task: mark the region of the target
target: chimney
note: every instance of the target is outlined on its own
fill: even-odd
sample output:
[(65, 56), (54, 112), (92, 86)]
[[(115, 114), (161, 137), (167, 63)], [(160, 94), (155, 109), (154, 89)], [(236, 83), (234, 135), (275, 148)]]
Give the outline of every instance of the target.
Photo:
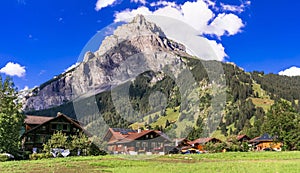
[(139, 127), (138, 129), (138, 133), (141, 133), (141, 129)]
[(60, 113), (59, 111), (57, 114), (57, 117), (62, 115), (61, 111)]

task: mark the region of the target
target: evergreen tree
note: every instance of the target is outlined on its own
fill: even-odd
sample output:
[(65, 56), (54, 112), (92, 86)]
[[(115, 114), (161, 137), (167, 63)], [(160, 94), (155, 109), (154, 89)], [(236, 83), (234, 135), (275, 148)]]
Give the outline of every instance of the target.
[(1, 75), (0, 77), (0, 131), (0, 153), (4, 153), (5, 152), (13, 154), (17, 152), (20, 148), (20, 132), (24, 121), (24, 117), (20, 112), (21, 105), (17, 102), (17, 93), (13, 83), (11, 79), (7, 77), (3, 82)]
[(267, 119), (265, 124), (265, 128), (271, 135), (275, 137), (277, 141), (282, 142), (283, 142), (285, 148), (289, 150), (298, 149), (300, 149), (299, 147), (300, 135), (300, 127), (299, 129), (300, 120), (299, 115), (290, 104), (285, 101), (278, 101), (272, 106), (270, 110), (267, 114)]

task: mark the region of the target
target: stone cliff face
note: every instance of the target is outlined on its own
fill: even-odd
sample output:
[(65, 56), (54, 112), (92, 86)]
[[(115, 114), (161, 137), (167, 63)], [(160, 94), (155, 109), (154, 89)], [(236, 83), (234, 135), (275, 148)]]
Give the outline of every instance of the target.
[(175, 42), (166, 38), (164, 33), (156, 24), (148, 22), (142, 15), (137, 15), (130, 23), (120, 26), (115, 30), (113, 35), (106, 37), (103, 41), (98, 51), (94, 52), (87, 52), (82, 63), (72, 70), (62, 74), (36, 88), (26, 99), (24, 109), (25, 111), (34, 110), (40, 110), (49, 108), (63, 104), (79, 97), (88, 96), (93, 95), (108, 90), (112, 87), (123, 83), (134, 78), (138, 74), (148, 69), (160, 71), (166, 65), (173, 65), (182, 63), (180, 56), (188, 56), (185, 52), (185, 47), (181, 44)]

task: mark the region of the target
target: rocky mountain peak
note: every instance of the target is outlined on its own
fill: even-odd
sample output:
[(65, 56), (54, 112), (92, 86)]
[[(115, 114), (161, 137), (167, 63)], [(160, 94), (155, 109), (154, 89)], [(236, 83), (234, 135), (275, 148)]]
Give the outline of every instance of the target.
[[(131, 22), (117, 27), (114, 31), (112, 35), (108, 36), (103, 40), (99, 49), (95, 52), (88, 52), (85, 54), (83, 62), (72, 71), (60, 75), (56, 78), (48, 81), (41, 85), (35, 94), (26, 100), (25, 110), (41, 110), (61, 105), (70, 101), (83, 95), (90, 95), (99, 93), (105, 91), (110, 90), (111, 86), (116, 86), (134, 78), (133, 73), (139, 74), (139, 72), (150, 67), (158, 70), (168, 64), (176, 65), (181, 63), (180, 55), (187, 56), (184, 45), (168, 39), (160, 27), (154, 23), (148, 21), (143, 15), (137, 15)], [(142, 53), (150, 53), (155, 56), (143, 57), (144, 65), (141, 65), (140, 58), (134, 56)], [(134, 61), (130, 64), (140, 63), (134, 67), (124, 66), (124, 63), (130, 61), (128, 60)], [(132, 60), (133, 56), (137, 59)]]
[(131, 42), (138, 50), (143, 51), (148, 51), (157, 50), (157, 48), (171, 51), (175, 50), (185, 52), (185, 46), (167, 39), (167, 37), (160, 27), (155, 24), (155, 23), (147, 21), (143, 15), (137, 15), (132, 21), (128, 23), (118, 27), (111, 36), (106, 37), (103, 41), (99, 49), (96, 53), (99, 56), (103, 55), (108, 52), (106, 51), (112, 48), (116, 45), (127, 40)]

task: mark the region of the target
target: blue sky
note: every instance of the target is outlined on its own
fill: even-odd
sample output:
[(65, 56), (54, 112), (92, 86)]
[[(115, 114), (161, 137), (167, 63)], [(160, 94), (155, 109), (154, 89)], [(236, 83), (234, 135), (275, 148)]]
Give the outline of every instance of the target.
[[(97, 0), (80, 0), (72, 1), (50, 0), (39, 1), (35, 0), (1, 0), (0, 3), (0, 71), (3, 76), (9, 72), (9, 67), (20, 70), (10, 74), (13, 78), (16, 85), (20, 90), (26, 86), (32, 87), (40, 84), (63, 72), (66, 69), (77, 62), (78, 57), (82, 49), (92, 36), (104, 27), (121, 17), (126, 13), (128, 14), (134, 10), (144, 6), (153, 12), (164, 7), (163, 5), (149, 5), (155, 1), (145, 0), (99, 0), (97, 8), (96, 7)], [(218, 26), (222, 27), (209, 30), (210, 26), (205, 29), (198, 31), (209, 39), (223, 46), (227, 55), (224, 60), (236, 63), (247, 71), (259, 70), (268, 73), (278, 73), (293, 66), (300, 67), (300, 23), (299, 16), (300, 2), (292, 0), (278, 1), (280, 0), (254, 0), (250, 1), (230, 0), (210, 1), (206, 0), (205, 2), (216, 2), (215, 6), (208, 6), (213, 12), (215, 16), (210, 22), (214, 20), (219, 14), (232, 14), (233, 23), (226, 26), (221, 21)], [(186, 1), (174, 1), (177, 7), (183, 7)], [(293, 68), (291, 73), (298, 74), (299, 68)], [(193, 20), (201, 20), (203, 16), (198, 16)], [(243, 26), (239, 22), (237, 19), (241, 19)], [(228, 7), (226, 11), (223, 7)], [(10, 61), (10, 66), (7, 66)]]

